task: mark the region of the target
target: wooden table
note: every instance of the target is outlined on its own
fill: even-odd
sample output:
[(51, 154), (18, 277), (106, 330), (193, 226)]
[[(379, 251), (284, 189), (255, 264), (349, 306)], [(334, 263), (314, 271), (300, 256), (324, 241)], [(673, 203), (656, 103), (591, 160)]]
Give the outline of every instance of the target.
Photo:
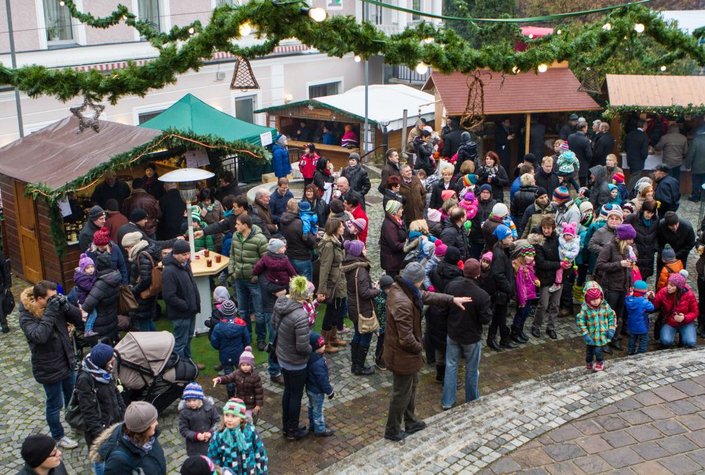
[[(203, 251), (198, 251), (195, 255), (191, 263), (191, 267), (200, 297), (200, 312), (196, 315), (195, 334), (203, 333), (207, 333), (208, 329), (205, 325), (205, 321), (211, 316), (212, 308), (212, 298), (210, 284), (210, 277), (218, 274), (229, 266), (229, 258), (223, 255), (210, 251), (208, 258), (203, 256)], [(216, 262), (215, 256), (221, 256), (221, 262)], [(212, 262), (211, 268), (206, 265), (209, 258)]]

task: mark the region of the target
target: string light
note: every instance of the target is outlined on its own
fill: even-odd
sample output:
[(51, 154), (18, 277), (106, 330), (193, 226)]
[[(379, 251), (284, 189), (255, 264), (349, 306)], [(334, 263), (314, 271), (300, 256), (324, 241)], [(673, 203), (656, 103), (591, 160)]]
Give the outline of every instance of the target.
[(61, 7), (65, 6), (65, 2), (62, 0), (59, 2), (59, 4)]
[(529, 34), (528, 37), (529, 39), (533, 39), (534, 37), (534, 35), (533, 34)]
[(515, 65), (512, 69), (512, 73), (514, 74), (518, 74), (521, 70), (516, 66)]
[(419, 75), (425, 75), (428, 71), (429, 67), (428, 64), (424, 63), (425, 62), (421, 62), (416, 65), (415, 70)]
[(556, 32), (557, 35), (561, 35), (562, 34), (562, 30), (558, 29)]
[(643, 33), (645, 30), (645, 25), (641, 23), (638, 23), (634, 25), (634, 30), (638, 33)]
[(542, 63), (538, 65), (537, 69), (539, 73), (545, 73), (548, 69), (548, 65), (544, 63)]
[(666, 65), (662, 65), (660, 68), (661, 73), (662, 72), (665, 72), (667, 70), (667, 66)]
[(195, 33), (195, 29), (192, 27), (191, 26), (188, 30), (188, 32), (191, 36), (192, 35)]
[(251, 26), (250, 22), (246, 21), (239, 26), (239, 32), (240, 36), (247, 36), (251, 34), (252, 30), (252, 26)]
[(319, 23), (325, 21), (327, 17), (327, 12), (325, 9), (318, 7), (314, 7), (316, 8), (311, 8), (308, 12), (309, 17), (314, 21)]
[(602, 29), (606, 31), (610, 31), (612, 29), (612, 25), (608, 22), (603, 25)]
[(360, 55), (355, 55), (354, 57), (354, 61), (357, 63), (361, 62), (361, 58), (362, 59)]
[(434, 42), (434, 39), (432, 37), (428, 37), (423, 40), (423, 42), (426, 44), (430, 44)]

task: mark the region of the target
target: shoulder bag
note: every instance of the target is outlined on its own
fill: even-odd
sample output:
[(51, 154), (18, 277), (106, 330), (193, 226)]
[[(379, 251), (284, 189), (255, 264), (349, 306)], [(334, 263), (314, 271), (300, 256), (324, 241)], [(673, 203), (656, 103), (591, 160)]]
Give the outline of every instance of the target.
[(147, 256), (150, 261), (152, 267), (151, 270), (151, 280), (149, 288), (145, 289), (140, 293), (140, 297), (144, 300), (149, 298), (158, 296), (162, 289), (162, 273), (163, 267), (161, 262), (157, 263), (156, 264), (152, 257), (148, 252), (142, 252)]
[(136, 299), (129, 286), (127, 285), (121, 285), (120, 290), (118, 304), (118, 313), (121, 314), (126, 315), (130, 312), (134, 311), (138, 308), (138, 304)]
[[(77, 390), (75, 387), (65, 412), (65, 420), (74, 430), (86, 431), (86, 426), (84, 418), (81, 412), (77, 394)], [(95, 381), (91, 375), (91, 386), (96, 402), (98, 413), (98, 417), (102, 420), (102, 415), (100, 405), (97, 399), (97, 391)]]
[(365, 334), (374, 332), (379, 329), (379, 322), (373, 308), (372, 311), (372, 315), (369, 317), (364, 316), (360, 311), (359, 290), (358, 285), (358, 281), (359, 267), (355, 274), (355, 281), (356, 299), (358, 315), (358, 332), (361, 334)]

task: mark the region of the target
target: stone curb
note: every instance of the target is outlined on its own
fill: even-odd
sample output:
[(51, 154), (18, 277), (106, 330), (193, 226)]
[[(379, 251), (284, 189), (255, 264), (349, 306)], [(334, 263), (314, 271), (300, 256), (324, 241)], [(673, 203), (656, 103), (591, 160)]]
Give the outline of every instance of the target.
[(608, 362), (605, 373), (588, 373), (582, 367), (561, 371), (542, 378), (526, 381), (431, 417), (426, 420), (428, 428), (398, 444), (383, 440), (374, 443), (321, 472), (330, 474), (387, 473), (474, 473), (535, 438), (570, 421), (637, 393), (705, 374), (705, 349), (660, 351)]

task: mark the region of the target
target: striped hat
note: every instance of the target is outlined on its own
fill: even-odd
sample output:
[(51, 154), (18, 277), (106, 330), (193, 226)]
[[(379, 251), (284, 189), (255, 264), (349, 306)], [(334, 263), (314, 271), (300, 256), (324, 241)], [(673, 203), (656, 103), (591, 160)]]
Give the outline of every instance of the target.
[(570, 193), (568, 189), (564, 186), (560, 186), (553, 191), (553, 201), (561, 204), (566, 202), (570, 200)]
[(564, 142), (560, 144), (560, 150), (563, 151), (568, 151), (569, 149), (569, 145), (567, 141), (564, 141)]
[(625, 181), (625, 176), (623, 172), (615, 172), (612, 177), (615, 182), (619, 184), (623, 184)]
[(636, 296), (643, 296), (648, 291), (648, 287), (646, 282), (642, 280), (637, 280), (634, 284), (633, 290), (633, 294)]
[(464, 187), (468, 187), (476, 184), (478, 180), (478, 176), (475, 174), (467, 174), (462, 177), (463, 182)]
[(255, 366), (255, 358), (252, 352), (252, 350), (251, 346), (246, 346), (244, 350), (241, 354), (239, 360), (239, 365), (246, 364), (248, 364), (252, 366)]
[(402, 203), (399, 202), (395, 200), (391, 200), (389, 201), (388, 201), (385, 207), (385, 211), (390, 214), (393, 215), (397, 213), (402, 207)]
[(220, 309), (221, 312), (224, 316), (231, 317), (235, 315), (237, 311), (237, 309), (235, 303), (231, 300), (229, 299), (222, 302)]
[(246, 417), (246, 407), (244, 402), (240, 399), (232, 398), (226, 402), (223, 408), (223, 415), (230, 414), (245, 419)]
[(202, 387), (197, 382), (192, 382), (185, 387), (182, 397), (183, 400), (194, 399), (204, 400), (204, 395)]

